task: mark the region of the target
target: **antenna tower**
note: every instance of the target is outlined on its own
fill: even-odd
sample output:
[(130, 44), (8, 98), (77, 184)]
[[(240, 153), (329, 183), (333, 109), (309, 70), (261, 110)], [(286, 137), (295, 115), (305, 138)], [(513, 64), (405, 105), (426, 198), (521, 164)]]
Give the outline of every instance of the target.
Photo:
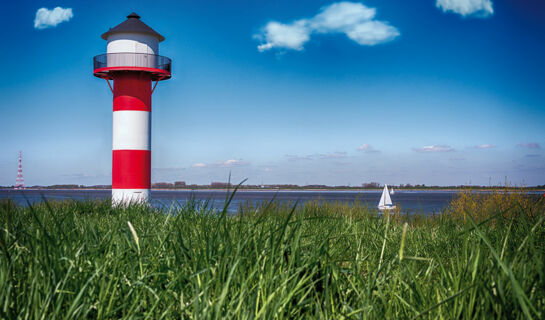
[(25, 188), (24, 183), (24, 181), (22, 169), (22, 153), (20, 150), (19, 154), (18, 165), (18, 171), (16, 180), (14, 189), (23, 189)]

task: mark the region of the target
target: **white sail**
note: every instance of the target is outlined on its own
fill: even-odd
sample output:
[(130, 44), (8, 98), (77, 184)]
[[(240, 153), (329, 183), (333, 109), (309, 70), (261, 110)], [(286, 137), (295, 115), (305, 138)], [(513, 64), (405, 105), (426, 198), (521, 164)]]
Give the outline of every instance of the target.
[(383, 190), (382, 195), (379, 202), (379, 207), (388, 206), (392, 205), (392, 203), (389, 192), (388, 191), (387, 185), (386, 184)]
[(392, 205), (392, 200), (391, 202), (390, 194), (388, 190), (386, 183), (385, 186), (383, 190), (381, 198), (378, 205), (379, 210), (392, 210), (396, 208), (396, 206)]
[(388, 190), (387, 185), (385, 185), (385, 187), (383, 191), (383, 192), (385, 195), (385, 205), (389, 206), (393, 204), (392, 203), (389, 191)]

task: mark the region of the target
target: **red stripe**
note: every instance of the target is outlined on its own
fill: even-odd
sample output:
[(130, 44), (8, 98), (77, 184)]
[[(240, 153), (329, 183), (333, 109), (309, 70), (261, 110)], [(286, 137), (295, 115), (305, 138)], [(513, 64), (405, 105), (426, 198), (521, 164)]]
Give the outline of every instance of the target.
[(114, 79), (114, 90), (113, 111), (128, 110), (151, 111), (151, 78), (150, 74), (139, 72), (118, 72)]
[(171, 76), (171, 72), (161, 69), (156, 68), (140, 67), (120, 66), (118, 67), (106, 67), (102, 68), (94, 69), (94, 75), (98, 77), (115, 78), (115, 74), (109, 75), (107, 74), (111, 71), (142, 71), (151, 73), (153, 78), (163, 78), (160, 80), (168, 80)]
[(149, 189), (151, 185), (151, 151), (145, 150), (113, 150), (112, 175), (112, 189)]

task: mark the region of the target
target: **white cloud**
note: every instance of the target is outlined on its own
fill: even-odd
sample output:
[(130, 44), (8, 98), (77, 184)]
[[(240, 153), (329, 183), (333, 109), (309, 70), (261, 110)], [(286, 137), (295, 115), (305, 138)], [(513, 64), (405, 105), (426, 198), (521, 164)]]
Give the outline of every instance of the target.
[(65, 8), (57, 7), (51, 10), (45, 8), (41, 8), (37, 10), (36, 15), (34, 22), (34, 27), (37, 29), (43, 29), (51, 27), (56, 27), (60, 23), (70, 20), (73, 16), (72, 9), (70, 8)]
[(538, 143), (534, 142), (530, 143), (519, 143), (515, 146), (519, 147), (533, 149), (540, 149), (540, 145)]
[(322, 159), (333, 159), (346, 158), (347, 156), (347, 152), (332, 152), (334, 153), (320, 154), (314, 155)]
[(243, 165), (248, 164), (248, 163), (241, 160), (230, 159), (220, 163), (218, 165), (222, 167), (229, 167)]
[(222, 167), (220, 168), (230, 167), (241, 166), (249, 164), (249, 162), (243, 161), (239, 159), (230, 159), (225, 161), (212, 163), (196, 163), (192, 165), (192, 167), (199, 168), (204, 168), (206, 167), (211, 168), (215, 168)]
[(447, 145), (431, 145), (429, 146), (424, 146), (420, 148), (417, 148), (413, 149), (414, 151), (423, 153), (442, 152), (451, 152), (455, 150), (451, 147)]
[(475, 146), (475, 148), (480, 149), (488, 149), (495, 148), (498, 146), (491, 144), (483, 144)]
[(196, 163), (191, 166), (193, 167), (200, 168), (205, 167), (208, 165), (204, 163)]
[(363, 144), (356, 150), (361, 151), (368, 153), (377, 153), (381, 151), (374, 149), (371, 145), (367, 144)]
[(302, 156), (287, 154), (285, 156), (289, 162), (290, 161), (311, 160), (318, 159), (322, 160), (327, 159), (337, 159), (346, 158), (348, 157), (347, 152), (335, 152), (331, 153), (319, 154), (314, 154)]
[(265, 26), (264, 30), (267, 43), (258, 46), (258, 50), (261, 52), (268, 50), (274, 47), (279, 47), (297, 50), (303, 50), (303, 44), (309, 40), (310, 36), (306, 25), (306, 21), (302, 20), (288, 25), (272, 21)]
[(276, 21), (272, 21), (262, 28), (261, 33), (253, 37), (263, 42), (257, 48), (261, 52), (275, 48), (282, 49), (302, 50), (305, 43), (310, 40), (310, 36), (314, 33), (343, 33), (352, 40), (361, 45), (374, 45), (390, 41), (397, 37), (400, 33), (395, 27), (391, 26), (386, 22), (375, 20), (376, 9), (367, 7), (360, 3), (348, 2), (338, 2), (322, 8), (320, 13), (309, 19), (300, 19), (288, 24), (284, 24)]
[(364, 23), (363, 23), (356, 26), (352, 29), (347, 31), (348, 37), (356, 42), (361, 45), (373, 45), (393, 40), (393, 39), (399, 35), (397, 29), (389, 25), (379, 21), (369, 21)]
[(308, 21), (316, 31), (325, 33), (333, 31), (342, 32), (362, 23), (368, 22), (374, 18), (376, 13), (376, 9), (367, 7), (360, 3), (344, 2), (338, 2), (322, 8), (323, 11)]
[(307, 160), (313, 160), (313, 156), (312, 155), (302, 156), (287, 154), (284, 156), (286, 157), (288, 161), (292, 161)]
[(473, 15), (479, 17), (485, 17), (493, 14), (494, 13), (492, 1), (490, 0), (436, 0), (436, 6), (441, 9), (445, 12), (450, 11), (457, 13), (463, 16)]

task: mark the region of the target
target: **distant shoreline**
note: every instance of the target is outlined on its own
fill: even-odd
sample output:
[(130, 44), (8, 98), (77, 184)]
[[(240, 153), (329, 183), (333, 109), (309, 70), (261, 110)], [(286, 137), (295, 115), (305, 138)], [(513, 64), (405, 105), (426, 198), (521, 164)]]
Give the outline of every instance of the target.
[[(395, 188), (394, 190), (399, 192), (414, 191), (420, 192), (427, 191), (437, 192), (442, 191), (448, 192), (479, 191), (516, 191), (541, 192), (545, 192), (545, 189), (523, 188), (488, 188), (477, 187), (473, 188), (411, 188), (407, 189), (403, 188)], [(239, 192), (269, 192), (280, 191), (284, 192), (288, 191), (293, 192), (301, 191), (324, 192), (359, 192), (374, 191), (378, 192), (382, 191), (382, 188), (362, 189), (351, 188), (349, 189), (341, 189), (329, 188), (325, 189), (301, 188), (263, 188), (247, 189), (243, 188), (236, 191)], [(22, 189), (4, 188), (0, 188), (1, 191), (18, 191), (22, 190), (35, 191), (110, 191), (113, 189), (101, 188), (28, 188)], [(228, 188), (151, 188), (152, 191), (210, 191), (214, 192), (225, 191), (233, 191), (234, 188), (226, 189)]]

